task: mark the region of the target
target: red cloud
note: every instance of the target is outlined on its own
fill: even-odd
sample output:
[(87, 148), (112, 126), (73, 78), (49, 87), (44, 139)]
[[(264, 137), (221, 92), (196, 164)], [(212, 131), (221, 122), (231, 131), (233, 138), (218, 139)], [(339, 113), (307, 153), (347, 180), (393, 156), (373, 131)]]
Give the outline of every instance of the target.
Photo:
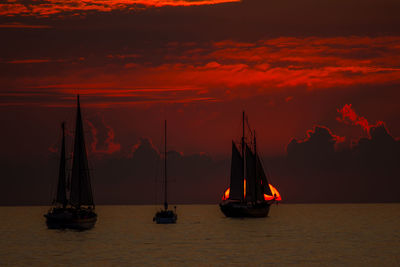
[(371, 127), (376, 127), (385, 124), (381, 121), (378, 121), (375, 125), (371, 125), (365, 117), (360, 116), (352, 109), (352, 105), (350, 104), (345, 104), (342, 109), (338, 109), (337, 111), (341, 114), (341, 117), (337, 117), (337, 121), (353, 125), (357, 125), (361, 126), (369, 135)]
[(15, 28), (32, 29), (40, 29), (53, 28), (52, 26), (46, 25), (34, 25), (24, 24), (16, 22), (12, 23), (0, 24), (0, 28)]
[[(199, 43), (195, 44), (175, 43), (157, 51), (163, 59), (160, 63), (152, 62), (145, 51), (139, 55), (129, 51), (125, 54), (120, 53), (106, 57), (112, 53), (107, 53), (102, 57), (105, 62), (97, 67), (91, 67), (90, 57), (82, 61), (51, 61), (55, 64), (64, 64), (62, 75), (43, 76), (39, 75), (26, 76), (10, 82), (14, 88), (37, 91), (41, 90), (45, 93), (52, 93), (75, 94), (78, 87), (83, 93), (96, 96), (99, 101), (93, 105), (127, 104), (144, 103), (210, 101), (222, 101), (227, 99), (242, 98), (301, 87), (311, 90), (356, 86), (393, 84), (400, 82), (400, 69), (397, 64), (400, 60), (400, 46), (395, 44), (400, 42), (400, 37), (395, 36), (370, 38), (354, 37), (323, 38), (317, 37), (302, 38), (286, 37), (258, 41), (251, 44), (237, 42), (229, 40), (215, 43)], [(19, 59), (8, 63), (26, 63), (35, 61)], [(198, 92), (204, 92), (200, 98)]]
[(51, 146), (49, 148), (48, 146), (48, 151), (52, 153), (54, 153), (58, 152), (58, 148)]
[(109, 12), (115, 10), (133, 10), (145, 7), (181, 6), (191, 6), (212, 5), (233, 2), (238, 2), (241, 0), (199, 0), (195, 1), (185, 0), (113, 0), (86, 0), (88, 1), (73, 0), (67, 1), (51, 0), (43, 2), (39, 1), (33, 2), (28, 4), (21, 0), (18, 0), (0, 4), (0, 15), (5, 16), (16, 16), (16, 15), (44, 17), (65, 12), (72, 12), (75, 16), (77, 12), (97, 11), (102, 12)]
[(307, 131), (307, 135), (306, 138), (299, 140), (292, 138), (288, 145), (286, 149), (289, 155), (299, 154), (305, 153), (303, 156), (308, 153), (315, 153), (315, 155), (326, 154), (332, 153), (337, 150), (339, 145), (345, 141), (345, 137), (338, 136), (333, 134), (331, 130), (327, 126), (314, 125), (312, 129)]
[(158, 149), (153, 143), (151, 138), (140, 138), (138, 142), (134, 145), (132, 147), (130, 152), (129, 157), (133, 157), (133, 153), (134, 155), (138, 149), (143, 146), (148, 147), (152, 150), (156, 152), (157, 154), (162, 156)]
[(107, 130), (107, 137), (104, 141), (104, 148), (98, 148), (99, 141), (98, 138), (98, 131), (95, 127), (94, 124), (87, 120), (87, 125), (88, 123), (92, 136), (92, 141), (90, 144), (90, 151), (91, 153), (100, 154), (112, 154), (116, 152), (120, 151), (121, 147), (119, 143), (115, 143), (115, 134), (113, 129), (109, 126), (104, 123), (104, 119), (102, 119), (102, 121)]
[(26, 64), (43, 63), (48, 63), (52, 61), (53, 60), (47, 59), (25, 59), (23, 60), (15, 60), (9, 61), (6, 63), (15, 64)]
[(292, 101), (294, 97), (293, 96), (289, 96), (285, 98), (285, 101), (288, 102)]

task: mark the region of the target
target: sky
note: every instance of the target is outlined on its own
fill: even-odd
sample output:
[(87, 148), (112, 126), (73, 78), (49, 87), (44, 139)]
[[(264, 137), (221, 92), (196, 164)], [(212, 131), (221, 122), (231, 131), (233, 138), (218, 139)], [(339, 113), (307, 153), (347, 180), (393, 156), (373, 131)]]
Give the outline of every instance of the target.
[[(66, 121), (71, 144), (75, 116), (76, 94), (80, 93), (89, 154), (94, 174), (95, 198), (101, 203), (148, 203), (154, 201), (154, 182), (162, 149), (163, 121), (168, 119), (168, 147), (171, 152), (175, 181), (171, 187), (176, 202), (193, 203), (217, 203), (229, 183), (231, 140), (239, 141), (241, 133), (241, 112), (245, 110), (251, 127), (256, 129), (258, 150), (271, 170), (271, 182), (288, 202), (361, 202), (400, 201), (397, 161), (399, 157), (400, 117), (399, 93), (400, 77), (400, 2), (393, 0), (371, 1), (340, 0), (330, 1), (304, 0), (300, 1), (234, 0), (164, 0), (55, 1), (29, 1), (8, 0), (0, 2), (0, 148), (0, 166), (4, 172), (0, 179), (0, 205), (48, 203), (55, 185), (60, 137), (60, 122)], [(334, 189), (339, 182), (345, 185), (340, 197)], [(375, 183), (377, 175), (383, 177), (384, 185)], [(387, 190), (388, 194), (374, 194), (381, 190)], [(139, 187), (147, 188), (137, 193)]]

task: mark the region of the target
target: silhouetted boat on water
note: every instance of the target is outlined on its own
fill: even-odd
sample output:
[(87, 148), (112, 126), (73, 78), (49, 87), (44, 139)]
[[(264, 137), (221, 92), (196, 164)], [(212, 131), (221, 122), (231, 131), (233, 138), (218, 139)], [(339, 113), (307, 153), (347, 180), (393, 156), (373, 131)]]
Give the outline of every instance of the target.
[(56, 198), (54, 202), (55, 206), (45, 215), (48, 228), (55, 229), (61, 229), (66, 228), (83, 230), (93, 228), (97, 220), (97, 216), (93, 199), (87, 155), (84, 138), (84, 134), (80, 107), (79, 94), (77, 97), (77, 113), (75, 133), (74, 147), (72, 169), (70, 186), (69, 199), (67, 197), (66, 163), (65, 148), (65, 143), (64, 122), (62, 125), (62, 143), (57, 192)]
[[(259, 156), (257, 151), (255, 131), (251, 132), (250, 143), (246, 142), (245, 133), (245, 114), (243, 111), (243, 134), (241, 140), (241, 151), (240, 153), (236, 145), (232, 140), (232, 151), (231, 170), (229, 196), (228, 198), (223, 198), (223, 200), (220, 204), (221, 211), (228, 217), (265, 217), (269, 214), (270, 205), (275, 201), (275, 197), (272, 193)], [(272, 200), (266, 200), (264, 195), (273, 196)]]
[(175, 210), (168, 210), (167, 191), (168, 187), (167, 186), (167, 137), (167, 123), (165, 120), (165, 127), (164, 154), (164, 209), (161, 210), (157, 212), (153, 218), (153, 222), (154, 221), (158, 224), (167, 224), (176, 223), (177, 219), (176, 208), (175, 206)]

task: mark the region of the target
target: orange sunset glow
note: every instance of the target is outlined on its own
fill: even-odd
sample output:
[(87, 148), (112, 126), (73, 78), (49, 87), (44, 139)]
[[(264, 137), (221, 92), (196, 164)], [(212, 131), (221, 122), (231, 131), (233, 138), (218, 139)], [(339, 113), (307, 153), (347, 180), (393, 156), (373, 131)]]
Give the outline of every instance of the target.
[[(278, 201), (282, 201), (281, 195), (280, 194), (276, 188), (270, 184), (269, 185), (270, 189), (273, 195), (272, 196), (265, 194), (264, 193), (264, 198), (266, 201), (273, 200)], [(222, 200), (226, 200), (229, 199), (230, 188), (228, 188), (224, 193)], [(244, 198), (246, 195), (246, 181), (244, 181)]]

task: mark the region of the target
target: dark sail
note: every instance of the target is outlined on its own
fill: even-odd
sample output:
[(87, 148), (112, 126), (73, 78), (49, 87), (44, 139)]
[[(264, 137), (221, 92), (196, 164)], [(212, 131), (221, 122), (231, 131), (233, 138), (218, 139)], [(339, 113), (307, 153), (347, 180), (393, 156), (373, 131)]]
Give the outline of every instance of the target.
[(230, 191), (229, 198), (242, 201), (244, 197), (244, 190), (243, 163), (243, 159), (240, 154), (234, 142), (232, 142), (232, 153), (231, 168), (230, 187)]
[(71, 181), (70, 203), (74, 206), (78, 207), (81, 205), (93, 205), (93, 199), (90, 178), (87, 158), (87, 154), (85, 145), (83, 128), (79, 98), (78, 94), (77, 101), (77, 113), (75, 133), (74, 148)]
[(62, 123), (62, 141), (61, 152), (59, 170), (59, 174), (57, 190), (57, 194), (55, 202), (58, 203), (62, 204), (64, 208), (67, 204), (66, 189), (66, 169), (65, 144), (65, 140), (64, 123)]
[(272, 193), (270, 189), (269, 184), (260, 159), (258, 155), (257, 156), (257, 177), (259, 177), (261, 185), (261, 189), (262, 195), (263, 198), (263, 194), (271, 195), (272, 197)]
[(246, 200), (250, 202), (252, 202), (256, 201), (257, 196), (256, 195), (256, 161), (255, 156), (251, 150), (246, 143)]

